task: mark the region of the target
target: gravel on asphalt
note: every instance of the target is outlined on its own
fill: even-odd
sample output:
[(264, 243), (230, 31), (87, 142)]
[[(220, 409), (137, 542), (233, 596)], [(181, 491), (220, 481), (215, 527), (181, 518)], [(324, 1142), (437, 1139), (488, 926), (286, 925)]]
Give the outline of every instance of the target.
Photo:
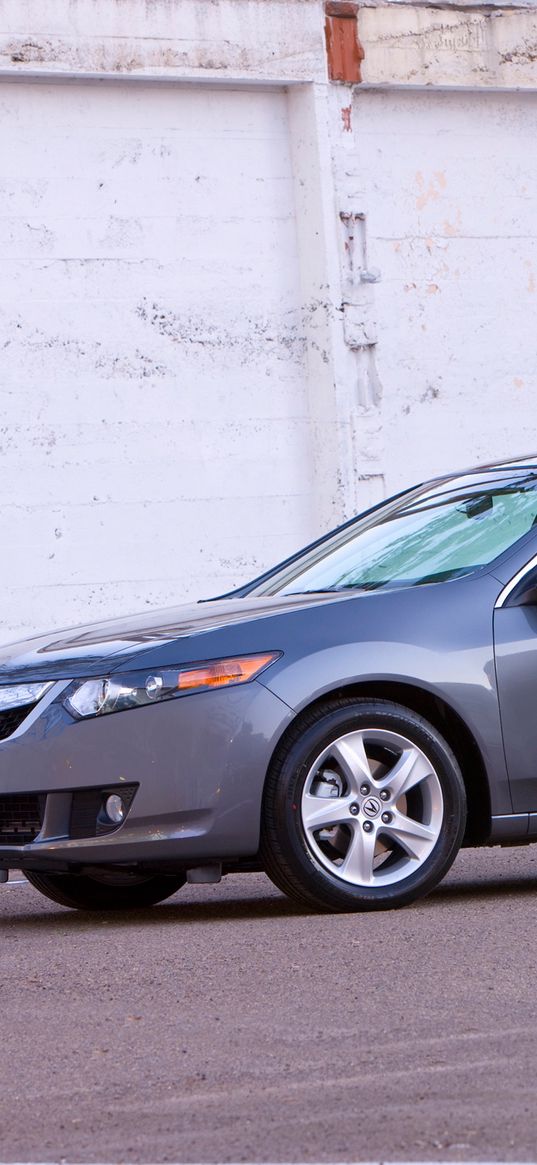
[(17, 876), (0, 887), (3, 1084), (0, 1105), (0, 1161), (165, 1162), (535, 1161), (537, 1140), (537, 1037), (536, 988), (537, 848), (463, 851), (445, 882), (427, 899), (401, 911), (351, 915), (321, 915), (295, 908), (262, 874), (230, 875), (218, 886), (188, 886), (162, 905), (127, 915), (85, 915), (53, 905)]

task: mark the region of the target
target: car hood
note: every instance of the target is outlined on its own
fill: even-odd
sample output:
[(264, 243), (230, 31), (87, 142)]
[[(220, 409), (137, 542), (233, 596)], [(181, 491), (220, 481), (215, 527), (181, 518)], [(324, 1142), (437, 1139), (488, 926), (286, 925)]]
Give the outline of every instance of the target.
[(344, 595), (310, 595), (275, 597), (225, 599), (180, 606), (61, 630), (0, 647), (0, 684), (9, 684), (20, 680), (67, 679), (101, 674), (104, 670), (116, 670), (124, 665), (132, 669), (137, 666), (136, 657), (155, 647), (179, 640), (176, 654), (178, 663), (198, 657), (203, 659), (203, 649), (192, 650), (191, 638), (230, 626), (335, 601), (344, 601)]

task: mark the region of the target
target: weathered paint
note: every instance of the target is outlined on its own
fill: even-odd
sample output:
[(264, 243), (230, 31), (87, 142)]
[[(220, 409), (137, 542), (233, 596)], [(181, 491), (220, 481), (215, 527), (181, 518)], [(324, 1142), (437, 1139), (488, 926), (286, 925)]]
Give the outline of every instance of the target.
[(8, 82), (1, 87), (0, 281), (2, 540), (2, 636), (218, 591), (239, 582), (385, 492), (447, 466), (537, 446), (533, 337), (537, 334), (535, 172), (537, 9), (527, 3), (365, 3), (359, 11), (363, 85), (328, 81), (324, 20), (343, 19), (356, 37), (355, 7), (310, 0), (47, 0), (3, 0), (0, 10), (0, 73)]
[[(323, 0), (194, 0), (69, 0), (41, 0), (2, 0), (0, 11), (0, 71), (13, 76), (26, 74), (139, 76), (156, 79), (221, 80), (264, 82), (324, 82), (327, 75), (325, 22), (337, 29), (334, 51), (341, 40), (343, 75), (333, 79), (358, 82), (360, 70), (363, 83), (390, 85), (462, 85), (470, 87), (535, 87), (535, 46), (537, 42), (537, 7), (534, 0), (471, 0), (442, 0), (435, 4), (422, 0), (366, 0), (358, 6), (345, 0), (328, 0), (327, 7), (333, 15), (326, 15)], [(358, 7), (359, 34), (357, 38), (356, 17), (349, 11)]]
[(256, 572), (315, 533), (310, 498), (313, 488), (300, 284), (286, 98), (280, 91), (243, 93), (161, 87), (0, 85), (0, 128), (3, 175), (0, 225), (1, 465), (2, 620), (10, 632), (50, 622), (72, 622), (89, 615), (217, 592)]
[(376, 85), (453, 86), (475, 89), (535, 87), (537, 50), (537, 8), (534, 4), (527, 7), (492, 4), (431, 5), (423, 4), (388, 3), (380, 6), (364, 7), (360, 13), (361, 36), (366, 50), (362, 71), (362, 82)]
[(382, 280), (374, 287), (378, 336), (375, 359), (383, 395), (372, 409), (382, 432), (383, 448), (379, 453), (388, 491), (405, 485), (409, 478), (537, 449), (537, 291), (537, 156), (534, 145), (537, 135), (537, 94), (501, 94), (417, 93), (357, 92), (353, 112), (358, 163), (362, 176), (370, 261), (382, 271)]
[(326, 70), (322, 41), (320, 0), (141, 0), (39, 0), (2, 0), (0, 15), (0, 67), (23, 74), (29, 70), (82, 74), (131, 74), (199, 80), (200, 76), (217, 81), (227, 76), (240, 80), (325, 80)]

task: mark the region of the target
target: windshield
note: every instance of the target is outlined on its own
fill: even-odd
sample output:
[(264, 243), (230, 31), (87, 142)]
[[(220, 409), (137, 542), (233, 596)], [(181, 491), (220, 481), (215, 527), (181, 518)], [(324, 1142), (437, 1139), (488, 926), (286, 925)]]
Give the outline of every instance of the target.
[(336, 591), (356, 588), (368, 591), (441, 582), (470, 573), (488, 564), (513, 545), (537, 523), (537, 465), (491, 469), (428, 484), (386, 503), (374, 512), (358, 519), (251, 589), (248, 594), (267, 595)]

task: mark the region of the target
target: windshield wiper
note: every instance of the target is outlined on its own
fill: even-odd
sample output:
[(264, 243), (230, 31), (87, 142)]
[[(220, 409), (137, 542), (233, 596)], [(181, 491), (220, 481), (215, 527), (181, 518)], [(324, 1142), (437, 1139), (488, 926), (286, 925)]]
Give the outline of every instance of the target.
[(339, 593), (346, 590), (365, 590), (369, 588), (356, 584), (344, 584), (342, 585), (336, 585), (328, 587), (322, 587), (299, 591), (295, 591), (287, 592), (287, 595), (309, 595), (320, 594)]

